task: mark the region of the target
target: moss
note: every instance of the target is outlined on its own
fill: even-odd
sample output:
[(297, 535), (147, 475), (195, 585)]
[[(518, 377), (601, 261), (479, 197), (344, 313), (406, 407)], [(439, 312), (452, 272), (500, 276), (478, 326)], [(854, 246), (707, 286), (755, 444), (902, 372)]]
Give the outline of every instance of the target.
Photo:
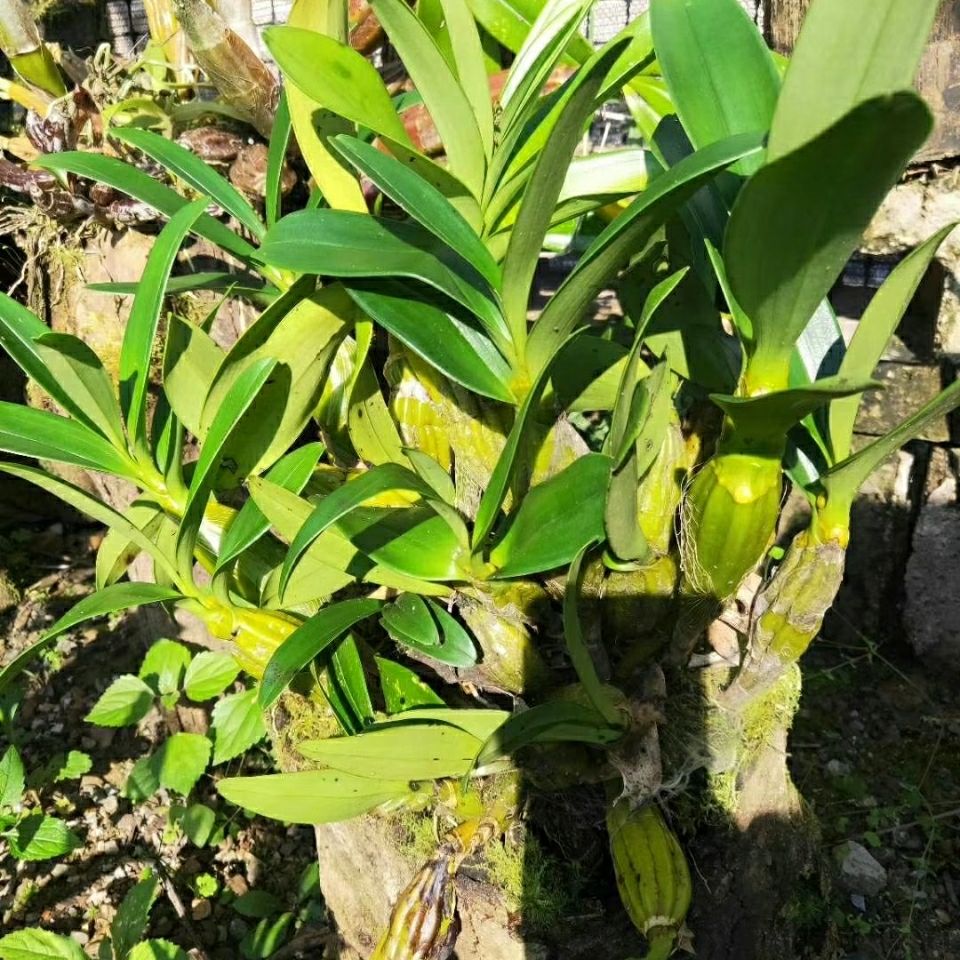
[(287, 691), (267, 718), (275, 758), (279, 769), (289, 772), (303, 769), (308, 766), (299, 752), (298, 745), (309, 740), (326, 739), (341, 732), (339, 726), (328, 705), (292, 691)]

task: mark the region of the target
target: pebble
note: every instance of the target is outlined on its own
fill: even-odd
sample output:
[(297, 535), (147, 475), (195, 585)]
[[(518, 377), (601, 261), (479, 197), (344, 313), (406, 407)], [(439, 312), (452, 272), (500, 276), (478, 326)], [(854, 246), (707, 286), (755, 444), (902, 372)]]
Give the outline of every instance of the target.
[(939, 923), (944, 926), (947, 927), (951, 926), (952, 922), (952, 917), (948, 912), (940, 908), (936, 908), (935, 914)]
[(203, 899), (193, 901), (191, 911), (192, 919), (199, 922), (205, 920), (211, 916), (212, 912), (212, 906), (209, 900)]
[(73, 931), (69, 934), (72, 939), (81, 946), (85, 946), (89, 941), (89, 937), (84, 931)]
[(103, 801), (101, 805), (102, 811), (111, 817), (118, 812), (119, 802), (118, 797), (114, 794), (109, 794)]
[(245, 895), (249, 890), (249, 886), (245, 878), (240, 874), (234, 874), (228, 879), (227, 884), (230, 890), (238, 897)]
[(837, 759), (832, 759), (826, 763), (826, 770), (829, 775), (833, 777), (839, 777), (848, 776), (851, 771), (851, 767), (847, 762)]
[(104, 781), (98, 776), (88, 774), (82, 776), (80, 782), (81, 790), (86, 790), (91, 791), (104, 787)]
[(865, 896), (875, 896), (883, 890), (887, 883), (887, 871), (865, 847), (854, 841), (848, 841), (834, 850), (834, 858), (838, 868), (840, 882), (850, 893)]
[(229, 921), (228, 930), (229, 934), (235, 941), (241, 941), (246, 935), (249, 929), (249, 925), (244, 920), (239, 917), (235, 917)]
[(64, 876), (68, 873), (69, 869), (67, 864), (61, 862), (53, 865), (50, 872), (52, 878), (57, 879)]

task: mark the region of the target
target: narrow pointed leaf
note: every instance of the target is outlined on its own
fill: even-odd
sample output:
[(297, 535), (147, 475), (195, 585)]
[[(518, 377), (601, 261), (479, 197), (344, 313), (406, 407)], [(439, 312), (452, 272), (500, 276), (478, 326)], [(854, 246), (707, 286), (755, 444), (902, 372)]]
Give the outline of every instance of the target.
[(185, 206), (173, 215), (156, 240), (149, 254), (125, 330), (119, 362), (120, 400), (131, 442), (137, 449), (146, 449), (146, 408), (153, 354), (159, 321), (164, 301), (164, 293), (172, 266), (183, 241), (204, 210), (207, 201), (203, 199)]
[(516, 403), (509, 384), (510, 368), (491, 339), (450, 312), (420, 296), (405, 283), (389, 281), (366, 281), (354, 280), (347, 283), (348, 292), (361, 309), (373, 320), (450, 379), (485, 397), (508, 403)]
[[(34, 165), (58, 173), (71, 173), (112, 187), (152, 207), (165, 216), (172, 217), (189, 205), (189, 201), (173, 190), (130, 164), (101, 154), (81, 152), (43, 154), (34, 161)], [(226, 226), (203, 212), (191, 226), (195, 233), (245, 261), (254, 254), (254, 248)]]
[(6, 690), (15, 679), (27, 669), (36, 656), (53, 643), (59, 636), (83, 622), (142, 605), (181, 599), (182, 595), (179, 590), (154, 584), (125, 582), (112, 585), (78, 602), (33, 644), (18, 655), (0, 671), (0, 692)]
[(130, 126), (111, 128), (109, 132), (110, 136), (132, 146), (160, 164), (169, 172), (215, 203), (250, 231), (255, 238), (261, 238), (265, 232), (264, 225), (249, 202), (232, 183), (218, 173), (207, 163), (194, 153), (172, 140), (147, 130)]
[[(874, 296), (859, 322), (840, 366), (839, 375), (854, 380), (863, 380), (872, 377), (882, 355), (942, 244), (958, 224), (950, 223), (917, 248), (897, 266)], [(855, 422), (860, 400), (856, 396), (831, 402), (829, 413), (829, 433), (832, 452), (836, 462), (849, 457)]]
[(258, 701), (262, 709), (267, 709), (275, 702), (296, 675), (301, 670), (358, 622), (378, 612), (382, 605), (381, 601), (357, 598), (340, 602), (324, 608), (307, 620), (284, 641), (270, 659), (261, 682)]
[(409, 215), (452, 249), (457, 251), (494, 288), (499, 287), (500, 269), (475, 231), (441, 191), (397, 159), (354, 137), (340, 135), (332, 139), (332, 144), (341, 154)]
[(13, 454), (37, 459), (72, 464), (88, 470), (107, 473), (132, 479), (136, 478), (136, 470), (128, 457), (120, 452), (99, 433), (77, 421), (28, 406), (0, 401), (0, 450)]
[(470, 188), (475, 197), (480, 197), (483, 187), (486, 150), (469, 99), (425, 26), (402, 0), (371, 0), (371, 5), (401, 59), (417, 90), (421, 94), (440, 135), (452, 172)]
[[(226, 530), (220, 545), (215, 572), (222, 569), (255, 543), (270, 529), (270, 522), (257, 505), (256, 501), (251, 498), (244, 505)], [(266, 474), (266, 479), (285, 489), (299, 494), (307, 483), (324, 451), (324, 445), (320, 442), (309, 444), (292, 452), (277, 462)]]
[(527, 359), (534, 370), (540, 370), (565, 340), (582, 322), (584, 312), (612, 275), (626, 263), (682, 205), (718, 172), (733, 163), (761, 149), (760, 137), (741, 135), (707, 147), (683, 160), (654, 180), (638, 198), (603, 231), (587, 250), (574, 270), (551, 300), (534, 327), (528, 343)]
[(286, 155), (290, 142), (292, 130), (288, 92), (284, 91), (281, 95), (269, 144), (265, 189), (265, 211), (267, 227), (271, 226), (280, 218), (282, 201), (282, 180)]

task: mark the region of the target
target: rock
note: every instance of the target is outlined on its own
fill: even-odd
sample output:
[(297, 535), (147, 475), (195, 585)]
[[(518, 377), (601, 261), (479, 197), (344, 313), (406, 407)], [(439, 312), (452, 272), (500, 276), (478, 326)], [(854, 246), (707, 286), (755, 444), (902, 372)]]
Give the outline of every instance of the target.
[(194, 921), (203, 921), (210, 917), (212, 913), (212, 905), (209, 900), (203, 899), (193, 901), (191, 908), (191, 916)]
[[(940, 366), (883, 362), (873, 375), (884, 387), (865, 392), (858, 415), (855, 428), (857, 433), (872, 436), (884, 436), (937, 395), (943, 387)], [(950, 431), (946, 416), (932, 420), (918, 437), (932, 442), (945, 442), (950, 440)]]
[(865, 896), (875, 896), (883, 890), (887, 883), (887, 872), (866, 848), (854, 841), (848, 841), (834, 850), (834, 857), (838, 868), (839, 882), (848, 892)]
[(836, 759), (832, 759), (826, 763), (826, 770), (828, 774), (833, 777), (841, 777), (849, 775), (851, 771), (850, 765), (847, 762)]
[(960, 570), (955, 561), (960, 552), (960, 510), (957, 503), (957, 481), (949, 476), (935, 489), (921, 509), (913, 537), (913, 550), (906, 568), (904, 622), (907, 641), (918, 656), (956, 670), (960, 657), (960, 639), (955, 626), (960, 615)]
[(101, 805), (102, 812), (111, 817), (118, 812), (119, 801), (116, 794), (109, 794), (103, 801)]

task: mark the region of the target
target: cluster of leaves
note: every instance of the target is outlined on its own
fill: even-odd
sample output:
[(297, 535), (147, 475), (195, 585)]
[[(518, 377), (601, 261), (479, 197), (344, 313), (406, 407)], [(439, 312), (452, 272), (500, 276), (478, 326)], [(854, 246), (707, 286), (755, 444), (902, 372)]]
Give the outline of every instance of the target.
[[(138, 675), (124, 674), (114, 680), (91, 709), (86, 719), (95, 725), (114, 728), (138, 724), (158, 702), (166, 712), (174, 710), (183, 697), (196, 704), (219, 698), (213, 710), (209, 737), (198, 733), (178, 732), (169, 735), (155, 752), (136, 763), (124, 788), (125, 794), (135, 802), (144, 801), (162, 787), (187, 797), (210, 764), (216, 766), (235, 758), (262, 740), (266, 733), (261, 712), (256, 705), (256, 690), (245, 690), (221, 696), (237, 679), (241, 668), (230, 654), (206, 651), (192, 655), (186, 646), (176, 641), (161, 638), (153, 644), (144, 657)], [(209, 837), (213, 823), (213, 812), (202, 805), (192, 805), (185, 813), (183, 823), (185, 831), (201, 847)]]
[(22, 861), (39, 861), (67, 855), (81, 845), (82, 841), (61, 818), (43, 813), (40, 802), (40, 791), (61, 782), (77, 779), (89, 771), (92, 764), (89, 756), (79, 751), (71, 751), (67, 754), (54, 756), (42, 767), (27, 775), (20, 752), (12, 743), (0, 759), (0, 835), (5, 841), (11, 856)]

